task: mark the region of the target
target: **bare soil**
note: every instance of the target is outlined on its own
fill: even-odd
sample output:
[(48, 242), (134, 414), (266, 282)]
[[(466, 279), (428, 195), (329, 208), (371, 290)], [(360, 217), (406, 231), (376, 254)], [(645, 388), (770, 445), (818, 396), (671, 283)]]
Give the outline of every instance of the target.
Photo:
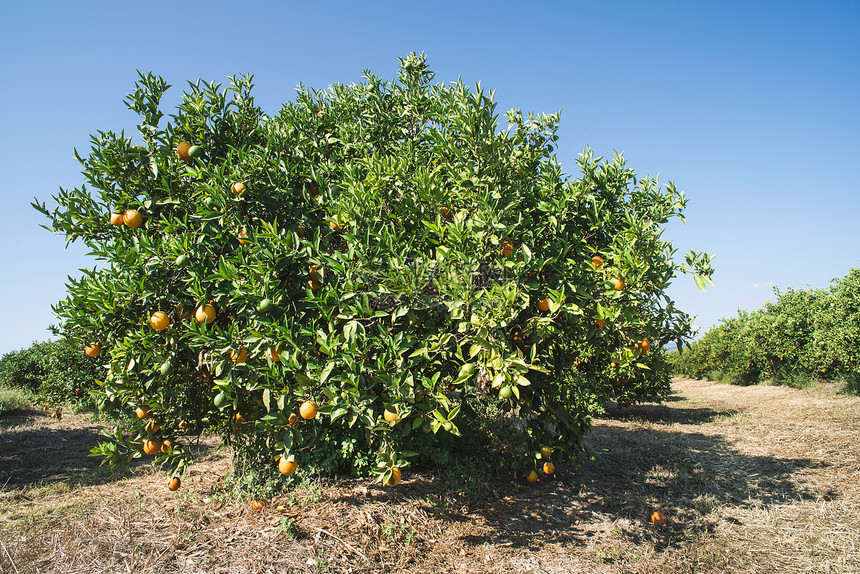
[[(587, 442), (594, 459), (577, 468), (558, 467), (556, 475), (529, 486), (514, 480), (482, 484), (407, 472), (398, 488), (385, 488), (357, 478), (313, 481), (254, 510), (247, 500), (231, 499), (216, 487), (218, 478), (231, 471), (230, 453), (205, 443), (180, 492), (168, 492), (160, 470), (142, 463), (116, 478), (86, 454), (99, 440), (100, 426), (84, 415), (64, 416), (60, 422), (35, 411), (0, 419), (0, 574), (117, 572), (158, 573), (410, 572), (571, 573), (860, 572), (860, 398), (840, 395), (832, 385), (804, 391), (770, 386), (736, 387), (704, 381), (675, 380), (672, 394), (664, 404), (614, 408), (595, 422)], [(658, 509), (670, 519), (667, 525), (654, 525), (649, 518)]]

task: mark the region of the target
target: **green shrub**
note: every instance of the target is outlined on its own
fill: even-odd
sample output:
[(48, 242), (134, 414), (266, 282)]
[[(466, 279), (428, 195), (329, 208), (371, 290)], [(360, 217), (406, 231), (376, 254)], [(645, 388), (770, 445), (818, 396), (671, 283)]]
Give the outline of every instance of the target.
[[(672, 245), (661, 238), (663, 223), (682, 212), (687, 200), (673, 185), (635, 176), (619, 155), (606, 162), (587, 151), (578, 160), (579, 178), (566, 177), (554, 155), (558, 117), (507, 113), (509, 128), (500, 131), (492, 95), (460, 84), (434, 85), (423, 55), (403, 58), (397, 81), (385, 82), (368, 72), (360, 85), (336, 85), (324, 92), (304, 89), (275, 116), (267, 116), (253, 103), (251, 78), (232, 78), (229, 87), (197, 82), (183, 97), (176, 114), (163, 124), (159, 102), (168, 85), (161, 78), (144, 74), (126, 104), (141, 115), (142, 147), (120, 133), (99, 132), (82, 166), (88, 186), (59, 192), (56, 210), (34, 204), (69, 241), (82, 240), (104, 264), (68, 284), (69, 297), (57, 306), (65, 334), (79, 346), (100, 342), (106, 377), (101, 406), (148, 407), (162, 430), (146, 429), (146, 419), (99, 450), (115, 465), (140, 455), (143, 443), (210, 428), (236, 447), (238, 466), (274, 474), (278, 457), (295, 457), (304, 471), (373, 473), (386, 482), (412, 460), (443, 461), (458, 449), (505, 442), (527, 464), (536, 465), (532, 450), (551, 444), (558, 456), (577, 457), (591, 416), (611, 397), (638, 400), (660, 397), (668, 389), (668, 369), (659, 350), (664, 342), (688, 336), (689, 320), (664, 294), (676, 273), (691, 271), (702, 286), (711, 274), (708, 255), (691, 253), (682, 264), (674, 263)], [(189, 460), (184, 447), (155, 458), (180, 474)], [(296, 417), (304, 401), (318, 402), (320, 416), (310, 421)], [(170, 320), (166, 330), (153, 329), (149, 318), (159, 311)], [(186, 316), (194, 309), (214, 311), (212, 323)], [(111, 213), (125, 213), (132, 226), (111, 224)], [(506, 417), (508, 437), (492, 430)]]

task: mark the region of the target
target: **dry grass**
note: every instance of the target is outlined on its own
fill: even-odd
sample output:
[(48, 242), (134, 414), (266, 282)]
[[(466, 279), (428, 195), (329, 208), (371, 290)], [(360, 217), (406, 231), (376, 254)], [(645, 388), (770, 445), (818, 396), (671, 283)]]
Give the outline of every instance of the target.
[[(596, 458), (579, 469), (560, 468), (556, 478), (530, 487), (511, 481), (464, 495), (457, 480), (408, 473), (395, 490), (355, 479), (319, 480), (274, 500), (257, 512), (245, 501), (228, 498), (217, 487), (218, 478), (231, 470), (228, 453), (204, 449), (179, 493), (166, 491), (164, 477), (149, 465), (139, 465), (123, 478), (112, 478), (83, 454), (96, 442), (99, 428), (84, 417), (65, 417), (59, 423), (37, 413), (0, 420), (0, 544), (0, 573), (68, 572), (204, 573), (333, 572), (462, 572), (624, 573), (811, 572), (844, 573), (860, 571), (860, 454), (856, 449), (860, 427), (860, 399), (838, 395), (829, 387), (803, 391), (779, 387), (741, 387), (682, 380), (674, 382), (675, 393), (667, 403), (614, 410), (596, 422), (587, 442)], [(665, 527), (651, 524), (647, 517), (658, 508), (671, 519)]]

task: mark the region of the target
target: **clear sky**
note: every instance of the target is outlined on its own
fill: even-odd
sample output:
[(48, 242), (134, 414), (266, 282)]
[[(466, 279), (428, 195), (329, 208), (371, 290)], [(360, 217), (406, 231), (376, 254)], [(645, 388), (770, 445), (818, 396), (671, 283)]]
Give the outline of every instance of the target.
[(424, 51), (438, 81), (478, 82), (496, 92), (500, 115), (510, 108), (561, 114), (560, 160), (573, 175), (577, 156), (587, 144), (600, 156), (622, 151), (633, 169), (675, 182), (688, 195), (687, 225), (671, 224), (666, 232), (682, 253), (691, 249), (715, 253), (716, 286), (701, 294), (688, 276), (677, 279), (670, 292), (680, 308), (694, 315), (703, 329), (741, 309), (754, 310), (773, 297), (772, 287), (822, 287), (860, 264), (860, 1), (678, 1), (392, 2), (51, 2), (33, 0), (3, 5), (0, 66), (5, 87), (0, 93), (0, 162), (4, 175), (0, 253), (6, 270), (0, 277), (0, 354), (49, 338), (48, 325), (55, 322), (50, 306), (63, 298), (66, 278), (93, 264), (79, 244), (64, 250), (64, 239), (38, 227), (47, 221), (28, 204), (35, 198), (48, 203), (59, 187), (78, 187), (83, 181), (72, 151), (89, 152), (89, 135), (99, 130), (135, 132), (136, 116), (122, 104), (140, 70), (158, 73), (173, 85), (164, 110), (170, 114), (187, 80), (225, 80), (229, 74), (255, 73), (257, 103), (275, 114), (300, 82), (314, 88), (359, 81), (364, 68), (392, 80), (399, 56)]

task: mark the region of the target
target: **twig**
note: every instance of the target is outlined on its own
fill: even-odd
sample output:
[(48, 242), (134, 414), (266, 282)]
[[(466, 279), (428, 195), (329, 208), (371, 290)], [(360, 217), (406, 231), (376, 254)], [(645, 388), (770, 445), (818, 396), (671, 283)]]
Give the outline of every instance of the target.
[(349, 549), (357, 554), (365, 560), (365, 562), (370, 562), (368, 558), (360, 551), (339, 537), (324, 529), (312, 526), (308, 526), (308, 527), (318, 531), (318, 532), (323, 533), (337, 540)]
[(3, 542), (1, 538), (0, 541), (0, 546), (2, 546), (4, 552), (11, 564), (16, 573), (17, 574), (19, 573), (14, 561), (6, 548), (4, 543)]

